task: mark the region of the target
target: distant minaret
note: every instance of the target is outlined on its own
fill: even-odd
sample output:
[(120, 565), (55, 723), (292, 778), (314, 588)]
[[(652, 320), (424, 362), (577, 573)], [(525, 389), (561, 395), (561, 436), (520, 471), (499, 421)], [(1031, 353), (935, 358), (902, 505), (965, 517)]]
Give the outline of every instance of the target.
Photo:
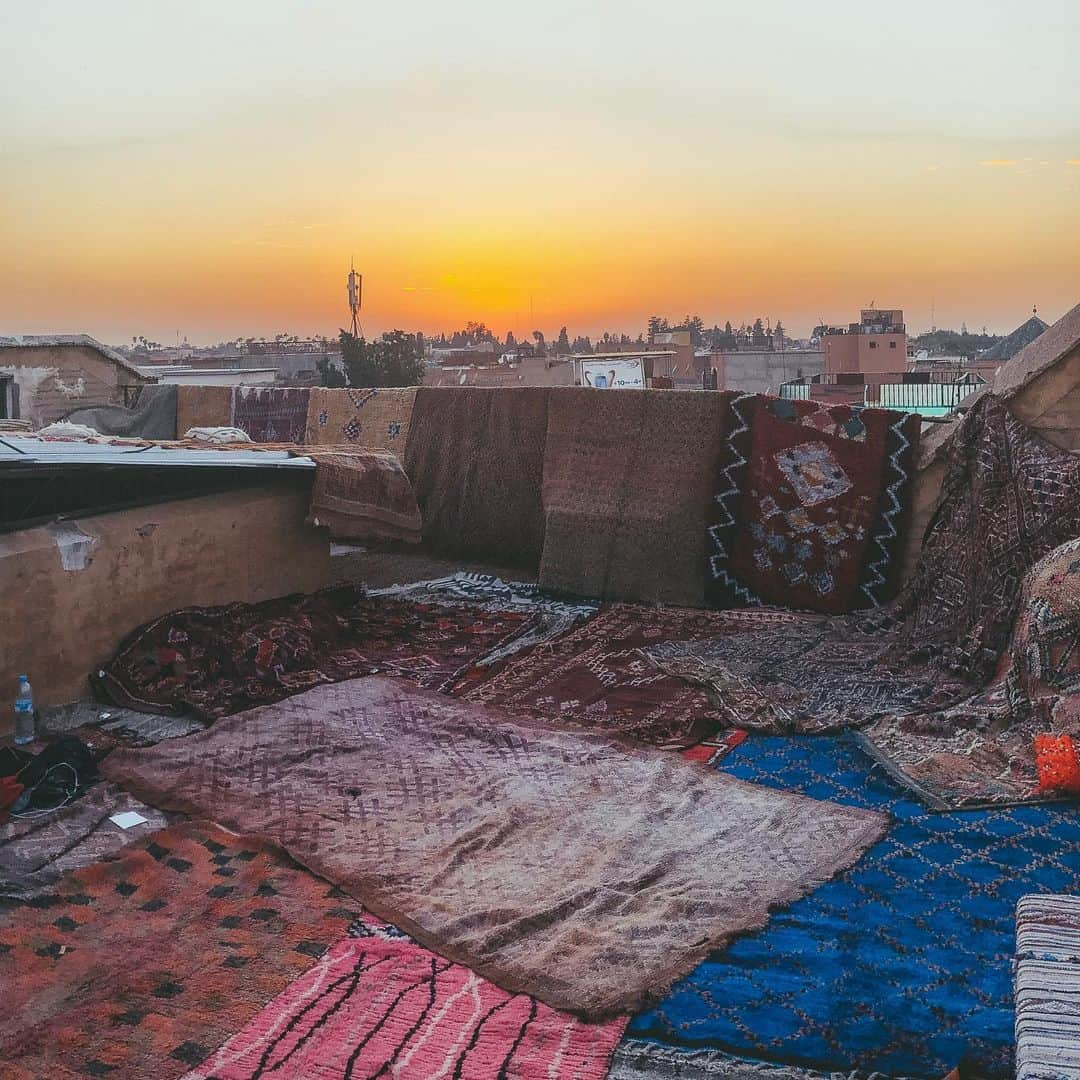
[(351, 316), (352, 335), (359, 337), (361, 333), (361, 329), (359, 321), (359, 315), (362, 299), (362, 276), (355, 271), (353, 260), (350, 260), (350, 272), (348, 276), (348, 297)]
[(1032, 313), (1033, 313), (1033, 317), (1037, 317), (1037, 305), (1033, 304)]

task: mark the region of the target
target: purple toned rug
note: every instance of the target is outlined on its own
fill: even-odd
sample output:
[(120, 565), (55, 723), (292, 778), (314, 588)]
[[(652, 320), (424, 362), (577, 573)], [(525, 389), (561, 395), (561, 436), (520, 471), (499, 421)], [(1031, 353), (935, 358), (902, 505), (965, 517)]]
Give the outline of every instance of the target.
[(524, 993), (596, 1020), (639, 1009), (735, 934), (765, 925), (771, 908), (791, 902), (855, 861), (887, 828), (885, 816), (745, 784), (666, 753), (626, 745), (468, 704), (378, 676), (321, 687), (279, 703), (219, 721), (205, 733), (144, 750), (115, 750), (101, 766), (107, 776), (156, 806), (199, 814), (277, 841), (294, 857), (444, 958), (463, 964), (511, 993)]

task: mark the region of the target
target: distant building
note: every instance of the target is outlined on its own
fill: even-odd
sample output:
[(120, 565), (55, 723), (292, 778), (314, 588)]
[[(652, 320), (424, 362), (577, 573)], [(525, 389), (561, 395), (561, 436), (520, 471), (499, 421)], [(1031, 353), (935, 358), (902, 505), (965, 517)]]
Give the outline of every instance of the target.
[(827, 328), (820, 338), (820, 347), (824, 356), (825, 374), (829, 376), (854, 373), (873, 374), (904, 371), (907, 364), (907, 337), (902, 310), (863, 309), (859, 323), (852, 323), (845, 329)]
[(162, 384), (230, 386), (274, 384), (279, 372), (273, 367), (226, 368), (202, 368), (185, 365), (164, 365), (141, 365), (139, 370)]
[(1050, 327), (1035, 314), (1018, 327), (1010, 334), (979, 355), (978, 360), (983, 361), (991, 361), (1004, 362), (1009, 360), (1015, 355), (1042, 335)]
[(132, 388), (156, 382), (156, 378), (141, 371), (113, 349), (86, 335), (27, 335), (0, 337), (0, 418), (28, 419), (36, 427), (44, 426), (65, 416), (75, 409), (93, 405), (124, 404)]

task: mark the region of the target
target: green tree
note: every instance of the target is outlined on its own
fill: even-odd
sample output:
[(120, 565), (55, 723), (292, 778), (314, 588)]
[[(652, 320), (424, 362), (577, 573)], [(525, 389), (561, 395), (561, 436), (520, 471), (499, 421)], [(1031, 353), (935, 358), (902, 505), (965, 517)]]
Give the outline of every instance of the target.
[(346, 386), (346, 376), (338, 367), (331, 365), (329, 358), (325, 353), (317, 359), (317, 366), (320, 378), (320, 384), (324, 387), (341, 388)]
[(649, 318), (648, 323), (648, 332), (650, 336), (669, 331), (670, 327), (668, 320), (662, 317), (654, 315)]
[(567, 327), (563, 326), (560, 331), (555, 348), (556, 355), (559, 356), (569, 355), (572, 351), (568, 335)]
[(547, 354), (544, 334), (540, 331), (534, 329), (532, 336), (535, 342), (535, 354), (544, 358)]
[(423, 380), (423, 358), (416, 337), (402, 330), (395, 330), (383, 334), (378, 341), (369, 342), (342, 329), (339, 337), (344, 365), (350, 387), (398, 387), (415, 385)]

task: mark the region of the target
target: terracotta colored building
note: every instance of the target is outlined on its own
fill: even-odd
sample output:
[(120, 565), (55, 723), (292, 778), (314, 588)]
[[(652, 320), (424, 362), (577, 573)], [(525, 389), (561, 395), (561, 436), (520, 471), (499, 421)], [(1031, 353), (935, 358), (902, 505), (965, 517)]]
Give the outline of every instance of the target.
[(826, 376), (847, 373), (859, 373), (868, 374), (904, 371), (907, 365), (907, 337), (902, 310), (863, 309), (859, 323), (850, 324), (847, 329), (828, 332), (821, 337), (821, 348), (824, 355)]

